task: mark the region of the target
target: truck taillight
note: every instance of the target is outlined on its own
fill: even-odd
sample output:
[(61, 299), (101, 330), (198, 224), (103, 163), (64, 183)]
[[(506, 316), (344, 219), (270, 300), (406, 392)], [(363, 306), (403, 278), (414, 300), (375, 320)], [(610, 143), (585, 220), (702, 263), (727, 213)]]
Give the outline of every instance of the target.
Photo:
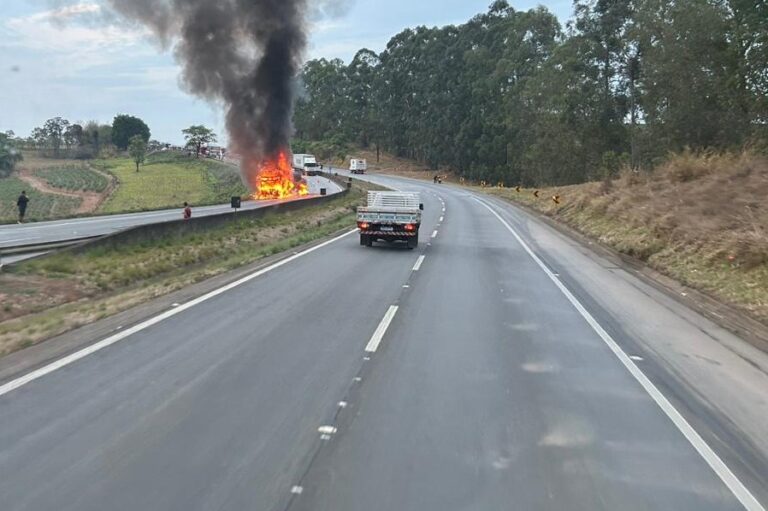
[(368, 229), (370, 227), (369, 223), (365, 222), (358, 222), (358, 224), (357, 224), (359, 229), (364, 230)]
[(405, 228), (406, 231), (414, 231), (416, 228), (417, 227), (413, 224), (406, 224), (404, 228)]

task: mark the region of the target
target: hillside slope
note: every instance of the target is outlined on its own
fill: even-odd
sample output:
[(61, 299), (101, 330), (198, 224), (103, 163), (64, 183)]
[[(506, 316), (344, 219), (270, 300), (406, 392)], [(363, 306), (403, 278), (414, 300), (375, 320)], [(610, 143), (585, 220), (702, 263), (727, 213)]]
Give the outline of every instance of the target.
[[(625, 172), (613, 181), (541, 189), (537, 199), (532, 190), (492, 189), (491, 193), (528, 205), (623, 253), (639, 258), (654, 268), (688, 285), (747, 311), (762, 321), (768, 323), (768, 177), (768, 158), (745, 152), (740, 154), (682, 154), (673, 157), (650, 173)], [(558, 195), (560, 205), (551, 199)]]

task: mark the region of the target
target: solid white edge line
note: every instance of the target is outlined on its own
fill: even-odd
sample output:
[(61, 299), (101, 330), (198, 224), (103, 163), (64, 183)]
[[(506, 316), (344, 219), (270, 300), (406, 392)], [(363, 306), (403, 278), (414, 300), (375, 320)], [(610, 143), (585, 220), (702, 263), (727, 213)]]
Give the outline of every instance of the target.
[(389, 308), (382, 319), (367, 345), (365, 351), (369, 353), (375, 353), (377, 350), (390, 324), (398, 310), (399, 306), (393, 305), (389, 307)]
[(419, 271), (421, 266), (425, 259), (425, 255), (421, 255), (417, 260), (412, 269), (412, 271)]
[(558, 288), (632, 375), (674, 424), (683, 435), (702, 457), (747, 511), (766, 511), (760, 503), (680, 413), (645, 375), (609, 334), (602, 327), (560, 280), (554, 275), (514, 229), (491, 207), (490, 205), (475, 197), (473, 198), (492, 213), (516, 239), (528, 254)]
[(431, 236), (431, 238), (436, 238), (438, 234), (438, 230), (434, 230)]
[(0, 387), (0, 397), (31, 382), (77, 361), (165, 320), (191, 308), (261, 276), (267, 273), (335, 242), (358, 231), (355, 229), (284, 259), (233, 282), (192, 300), (112, 336), (104, 339), (78, 351), (55, 361), (16, 379), (10, 381)]

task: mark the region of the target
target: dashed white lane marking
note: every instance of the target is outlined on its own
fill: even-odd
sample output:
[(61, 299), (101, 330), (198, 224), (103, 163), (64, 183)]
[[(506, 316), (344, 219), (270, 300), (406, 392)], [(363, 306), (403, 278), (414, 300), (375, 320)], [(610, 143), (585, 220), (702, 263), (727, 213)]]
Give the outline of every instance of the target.
[(444, 219), (444, 218), (442, 215), (439, 220), (439, 222), (440, 222), (442, 223)]
[(446, 209), (444, 206), (442, 209), (442, 213), (445, 213)]
[(438, 234), (438, 230), (434, 230), (431, 236), (431, 238), (436, 238)]
[(636, 355), (630, 355), (632, 356), (628, 357), (634, 361), (639, 361), (637, 362), (644, 361), (644, 358), (640, 356)]
[(299, 495), (303, 493), (303, 487), (301, 486), (296, 485), (291, 488), (291, 493), (294, 494)]
[(765, 511), (765, 509), (744, 485), (680, 413), (645, 375), (634, 362), (602, 327), (560, 280), (553, 274), (516, 231), (490, 206), (481, 199), (474, 199), (491, 212), (514, 237), (528, 254), (544, 272), (597, 334), (667, 416), (712, 469), (747, 511)]
[(412, 271), (419, 271), (425, 259), (425, 255), (421, 255), (417, 260), (412, 269)]
[(348, 405), (349, 404), (345, 401), (339, 401), (338, 404), (339, 408), (346, 408)]
[(318, 432), (325, 435), (331, 435), (336, 433), (337, 432), (337, 428), (333, 426), (329, 425), (325, 425), (318, 428)]
[(299, 258), (321, 249), (358, 231), (355, 229), (303, 251), (297, 254), (286, 258), (242, 278), (174, 308), (132, 327), (104, 339), (85, 348), (42, 367), (16, 379), (10, 381), (0, 387), (0, 397), (35, 380), (73, 363), (137, 333), (213, 298), (259, 277), (265, 274), (290, 263)]
[(399, 306), (391, 305), (385, 314), (366, 347), (365, 351), (369, 353), (375, 353), (379, 346), (390, 324), (398, 310)]

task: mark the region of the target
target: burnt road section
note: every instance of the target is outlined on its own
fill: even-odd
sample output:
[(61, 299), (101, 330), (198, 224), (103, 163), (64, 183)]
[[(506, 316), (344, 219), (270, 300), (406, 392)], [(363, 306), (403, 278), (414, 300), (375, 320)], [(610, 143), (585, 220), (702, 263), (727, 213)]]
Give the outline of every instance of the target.
[(369, 177), (392, 188), (421, 191), (425, 209), (418, 250), (392, 246), (361, 247), (354, 231), (209, 295), (44, 372), (0, 385), (0, 500), (3, 510), (395, 510), (533, 509), (606, 510), (761, 510), (766, 502), (768, 357), (616, 266), (509, 205), (459, 188), (385, 177)]

